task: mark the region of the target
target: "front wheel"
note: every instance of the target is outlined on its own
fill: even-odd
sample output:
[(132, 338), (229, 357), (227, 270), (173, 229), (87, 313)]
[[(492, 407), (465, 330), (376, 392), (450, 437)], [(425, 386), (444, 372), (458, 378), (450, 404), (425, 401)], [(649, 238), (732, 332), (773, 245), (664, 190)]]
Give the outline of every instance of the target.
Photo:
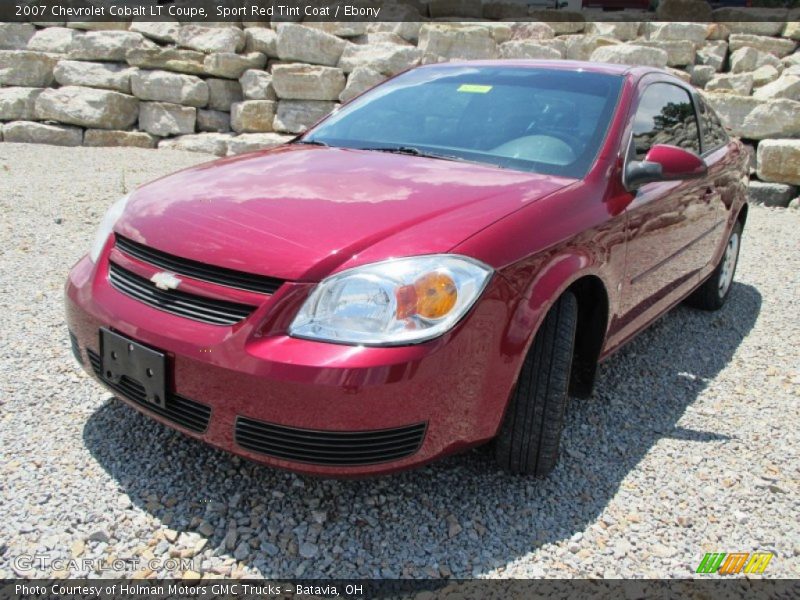
[(738, 261), (742, 232), (743, 228), (741, 222), (737, 222), (729, 236), (725, 250), (719, 263), (709, 278), (687, 298), (687, 303), (691, 306), (702, 310), (713, 311), (720, 309), (724, 304), (730, 292)]
[(535, 336), (533, 343), (525, 360), (498, 436), (495, 441), (495, 458), (500, 467), (512, 473), (544, 477), (552, 471), (557, 461), (573, 355), (578, 308), (576, 297), (567, 291), (549, 311)]

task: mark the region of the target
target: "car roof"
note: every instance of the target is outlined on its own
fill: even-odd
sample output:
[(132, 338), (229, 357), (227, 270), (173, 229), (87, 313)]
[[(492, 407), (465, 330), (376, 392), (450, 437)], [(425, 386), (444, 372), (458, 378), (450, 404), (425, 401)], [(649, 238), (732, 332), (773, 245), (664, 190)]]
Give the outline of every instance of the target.
[(529, 68), (552, 69), (576, 71), (584, 71), (623, 76), (632, 76), (637, 78), (651, 72), (670, 75), (668, 71), (652, 67), (615, 64), (585, 61), (567, 60), (551, 60), (505, 59), (503, 60), (482, 60), (456, 61), (444, 63), (429, 64), (421, 68), (443, 68), (473, 66), (506, 68), (510, 67)]

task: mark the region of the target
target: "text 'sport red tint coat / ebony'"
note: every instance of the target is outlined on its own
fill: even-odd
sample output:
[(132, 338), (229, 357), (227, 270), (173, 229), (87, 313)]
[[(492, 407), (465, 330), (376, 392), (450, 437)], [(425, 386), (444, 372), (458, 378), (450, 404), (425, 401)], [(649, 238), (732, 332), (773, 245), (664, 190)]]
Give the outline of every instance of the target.
[[(739, 141), (729, 138), (691, 86), (658, 69), (562, 61), (482, 61), (421, 67), (387, 82), (339, 110), (365, 111), (407, 76), (438, 84), (453, 107), (482, 102), (495, 93), (517, 94), (513, 77), (607, 77), (613, 94), (597, 131), (581, 131), (578, 118), (555, 114), (548, 84), (538, 87), (538, 111), (522, 131), (500, 140), (509, 110), (494, 115), (489, 104), (453, 130), (453, 139), (424, 153), (417, 148), (361, 145), (338, 139), (336, 112), (293, 144), (198, 165), (133, 191), (95, 256), (85, 256), (71, 269), (66, 286), (67, 320), (75, 354), (82, 366), (123, 400), (157, 420), (212, 445), (269, 465), (322, 476), (363, 476), (401, 470), (490, 441), (497, 436), (528, 351), (549, 309), (569, 290), (580, 304), (573, 368), (591, 368), (708, 280), (723, 257), (730, 234), (746, 215), (746, 156)], [(461, 256), (489, 272), (476, 299), (446, 332), (412, 343), (351, 343), (291, 334), (293, 322), (320, 282), (350, 270), (391, 259), (428, 256)], [(652, 96), (665, 97), (661, 85), (685, 100), (654, 114)], [(443, 132), (446, 119), (431, 101), (431, 116), (413, 121), (422, 137), (431, 118)], [(684, 125), (690, 132), (674, 139), (669, 134)], [(436, 293), (451, 294), (445, 279)], [(457, 87), (442, 84), (458, 74)], [(447, 296), (434, 310), (448, 310)], [(119, 353), (131, 356), (118, 368)], [(645, 183), (626, 182), (627, 173)], [(579, 103), (581, 89), (569, 97)]]

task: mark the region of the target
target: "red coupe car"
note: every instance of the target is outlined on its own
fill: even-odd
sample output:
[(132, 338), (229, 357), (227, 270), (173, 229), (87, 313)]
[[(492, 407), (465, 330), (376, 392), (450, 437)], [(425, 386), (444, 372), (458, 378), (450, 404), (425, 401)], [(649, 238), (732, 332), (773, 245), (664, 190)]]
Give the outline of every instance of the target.
[(715, 114), (693, 88), (666, 72), (652, 68), (559, 61), (481, 61), (426, 66), (403, 73), (350, 102), (291, 143), (273, 149), (203, 164), (145, 185), (109, 208), (90, 252), (73, 267), (66, 286), (66, 312), (74, 352), (81, 365), (120, 398), (159, 421), (220, 448), (269, 465), (325, 476), (358, 476), (398, 471), (491, 441), (498, 464), (511, 472), (544, 476), (556, 465), (567, 394), (588, 397), (600, 362), (684, 298), (701, 309), (720, 309), (730, 292), (746, 215), (747, 157), (740, 142), (729, 137)]

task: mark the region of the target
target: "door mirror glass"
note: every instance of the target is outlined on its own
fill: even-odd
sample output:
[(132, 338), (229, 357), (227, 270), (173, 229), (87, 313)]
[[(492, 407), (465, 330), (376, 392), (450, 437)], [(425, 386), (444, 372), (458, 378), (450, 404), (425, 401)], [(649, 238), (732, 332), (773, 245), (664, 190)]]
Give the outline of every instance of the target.
[(706, 174), (707, 167), (703, 159), (693, 152), (675, 146), (663, 144), (656, 144), (650, 148), (643, 160), (639, 161), (629, 161), (626, 166), (624, 174), (624, 182), (627, 189), (632, 191), (648, 183), (699, 178)]

